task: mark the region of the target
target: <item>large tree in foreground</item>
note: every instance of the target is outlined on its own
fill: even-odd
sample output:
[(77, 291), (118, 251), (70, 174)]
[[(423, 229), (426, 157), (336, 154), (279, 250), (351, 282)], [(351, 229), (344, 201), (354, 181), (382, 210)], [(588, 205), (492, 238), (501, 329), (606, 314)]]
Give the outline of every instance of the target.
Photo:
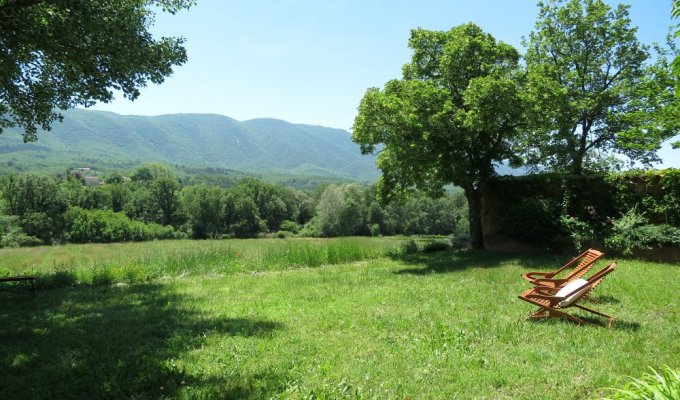
[(99, 101), (108, 103), (113, 97), (113, 90), (120, 90), (126, 98), (133, 99), (139, 97), (139, 89), (149, 82), (160, 83), (172, 72), (172, 66), (182, 64), (187, 60), (182, 38), (153, 38), (148, 29), (153, 22), (155, 8), (173, 13), (194, 4), (193, 0), (0, 0), (0, 134), (5, 128), (22, 127), (25, 141), (35, 140), (38, 127), (49, 131), (50, 124), (61, 117), (54, 109), (68, 109), (79, 105), (89, 106)]
[(468, 201), (471, 243), (474, 248), (484, 248), (481, 214), (481, 196), (487, 182), (494, 174), (494, 163), (512, 159), (511, 141), (523, 124), (523, 103), (518, 85), (517, 73), (519, 54), (512, 46), (497, 41), (474, 24), (465, 24), (445, 32), (416, 29), (411, 32), (409, 47), (413, 50), (412, 61), (403, 67), (403, 79), (389, 81), (382, 90), (377, 88), (368, 89), (360, 104), (353, 128), (353, 140), (361, 145), (362, 153), (378, 151), (377, 163), (383, 174), (378, 184), (384, 199), (414, 187), (433, 193), (441, 192), (444, 185), (453, 184), (463, 188)]
[[(676, 108), (680, 107), (680, 87), (680, 54), (676, 53), (675, 57), (672, 63), (673, 72), (676, 80), (675, 85), (676, 104)], [(674, 0), (672, 6), (672, 18), (676, 19), (680, 18), (680, 0)], [(674, 38), (676, 39), (680, 38), (680, 24), (676, 24), (674, 30)], [(673, 148), (680, 148), (680, 140), (673, 143)]]
[[(672, 18), (676, 19), (680, 18), (680, 0), (674, 0), (672, 6), (672, 10), (671, 12)], [(676, 77), (680, 77), (680, 55), (676, 55), (672, 65), (673, 65), (674, 72), (676, 75)], [(680, 38), (680, 24), (677, 24), (675, 27), (674, 38)]]
[(537, 120), (541, 120), (527, 144), (527, 159), (531, 163), (579, 175), (592, 167), (604, 156), (619, 153), (646, 164), (658, 161), (656, 153), (662, 142), (677, 134), (680, 119), (675, 91), (675, 77), (664, 54), (659, 54), (655, 63), (648, 63), (650, 55), (647, 47), (639, 43), (636, 37), (637, 28), (632, 27), (627, 5), (619, 5), (614, 9), (601, 0), (550, 0), (539, 3), (539, 13), (535, 28), (528, 38), (526, 60), (531, 91), (537, 100)]

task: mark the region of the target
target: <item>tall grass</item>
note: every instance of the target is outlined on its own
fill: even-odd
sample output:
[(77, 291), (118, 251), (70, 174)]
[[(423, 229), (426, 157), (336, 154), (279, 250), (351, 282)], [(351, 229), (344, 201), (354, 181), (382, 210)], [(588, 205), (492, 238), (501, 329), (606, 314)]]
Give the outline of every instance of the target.
[[(366, 240), (362, 238), (344, 238), (340, 239), (299, 239), (249, 240), (189, 242), (187, 246), (178, 246), (170, 242), (160, 242), (151, 244), (146, 251), (134, 246), (136, 256), (105, 258), (97, 259), (96, 256), (86, 255), (84, 264), (75, 264), (70, 257), (62, 257), (69, 261), (55, 262), (49, 267), (43, 260), (38, 263), (41, 267), (38, 271), (25, 269), (9, 269), (0, 265), (0, 276), (21, 273), (29, 273), (37, 276), (36, 287), (41, 288), (66, 287), (81, 284), (97, 286), (119, 283), (132, 283), (143, 282), (163, 277), (192, 276), (210, 274), (226, 274), (280, 270), (338, 264), (378, 258), (392, 252), (401, 242), (397, 240)], [(72, 249), (88, 254), (87, 244)], [(98, 247), (92, 247), (92, 251), (98, 251)], [(167, 247), (157, 244), (167, 243)]]
[(341, 239), (333, 241), (311, 242), (289, 241), (263, 249), (259, 256), (262, 264), (286, 268), (297, 267), (317, 267), (323, 265), (332, 265), (378, 258), (386, 254), (385, 248), (372, 245), (370, 241), (358, 239)]
[(659, 372), (651, 368), (651, 374), (646, 374), (640, 379), (634, 378), (628, 383), (624, 389), (612, 389), (614, 392), (612, 396), (608, 398), (604, 398), (601, 400), (675, 400), (680, 399), (680, 370), (675, 370), (665, 365)]

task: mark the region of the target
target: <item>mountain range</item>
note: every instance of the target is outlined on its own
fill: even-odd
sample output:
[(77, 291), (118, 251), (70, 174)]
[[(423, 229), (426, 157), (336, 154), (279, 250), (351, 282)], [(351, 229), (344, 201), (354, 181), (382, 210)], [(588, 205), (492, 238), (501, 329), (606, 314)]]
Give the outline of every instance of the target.
[(39, 132), (37, 142), (23, 143), (20, 132), (9, 130), (0, 135), (0, 170), (6, 165), (18, 170), (66, 168), (76, 166), (102, 165), (111, 168), (133, 168), (137, 165), (153, 162), (177, 166), (225, 169), (258, 174), (283, 174), (293, 176), (316, 176), (365, 181), (373, 181), (379, 176), (374, 157), (361, 155), (358, 145), (351, 141), (351, 134), (344, 130), (309, 125), (295, 124), (275, 119), (258, 119), (239, 121), (225, 116), (212, 114), (175, 114), (156, 116), (128, 116), (107, 112), (78, 109), (63, 112), (64, 122), (53, 124), (51, 132)]

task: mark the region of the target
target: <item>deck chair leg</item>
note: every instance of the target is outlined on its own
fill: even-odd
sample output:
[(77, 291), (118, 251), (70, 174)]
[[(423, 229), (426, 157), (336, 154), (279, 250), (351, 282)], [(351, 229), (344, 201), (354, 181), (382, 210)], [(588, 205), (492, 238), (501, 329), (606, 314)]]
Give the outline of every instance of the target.
[(534, 313), (528, 318), (532, 319), (555, 318), (565, 318), (570, 320), (578, 324), (585, 325), (589, 324), (586, 321), (572, 315), (555, 310), (551, 310), (546, 308), (541, 308)]
[(608, 325), (610, 328), (615, 318), (606, 314), (597, 311), (581, 305), (577, 304), (574, 305), (574, 306), (594, 314), (607, 318), (608, 322)]
[(584, 320), (569, 314), (563, 313), (563, 316), (575, 322), (580, 325), (588, 325), (588, 322)]
[(532, 319), (537, 319), (548, 318), (551, 316), (549, 310), (545, 308), (539, 308), (538, 310), (531, 314), (529, 318)]
[(554, 311), (546, 308), (540, 308), (532, 314), (530, 315), (530, 319), (535, 319), (550, 318), (561, 317), (560, 313), (552, 312)]

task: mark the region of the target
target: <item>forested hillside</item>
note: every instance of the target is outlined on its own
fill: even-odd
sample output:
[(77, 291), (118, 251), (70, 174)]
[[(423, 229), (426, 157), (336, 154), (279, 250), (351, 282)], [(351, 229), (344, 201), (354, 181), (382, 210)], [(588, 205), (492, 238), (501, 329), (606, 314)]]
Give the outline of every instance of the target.
[(258, 119), (242, 122), (221, 115), (203, 114), (179, 114), (156, 116), (124, 116), (107, 112), (74, 109), (64, 112), (64, 123), (55, 123), (50, 133), (41, 133), (37, 142), (23, 143), (19, 132), (8, 131), (0, 135), (0, 166), (18, 170), (24, 168), (49, 170), (67, 165), (84, 164), (117, 168), (133, 168), (139, 164), (153, 162), (183, 166), (219, 168), (260, 174), (267, 173), (303, 176), (319, 176), (368, 181), (374, 180), (378, 176), (373, 157), (360, 155), (358, 145), (352, 142), (347, 131), (316, 126), (294, 124), (274, 119)]

